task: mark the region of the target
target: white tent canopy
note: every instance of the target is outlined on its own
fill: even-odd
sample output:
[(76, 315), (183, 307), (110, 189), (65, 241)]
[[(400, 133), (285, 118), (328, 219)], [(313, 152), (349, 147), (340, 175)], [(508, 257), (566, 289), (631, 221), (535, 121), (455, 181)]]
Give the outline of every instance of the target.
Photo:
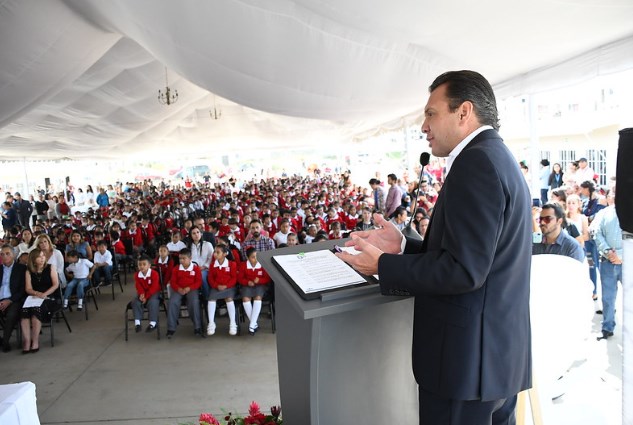
[[(405, 125), (419, 117), (429, 83), (440, 73), (450, 69), (475, 69), (486, 76), (502, 96), (516, 95), (633, 67), (633, 3), (629, 0), (604, 0), (508, 2), (500, 0), (437, 2), (402, 0), (370, 3), (358, 0), (297, 0), (293, 1), (219, 0), (215, 1), (119, 0), (0, 0), (0, 159), (99, 158), (176, 151), (205, 153), (241, 149), (333, 144), (351, 140), (360, 135)], [(159, 104), (155, 96), (165, 85), (165, 65), (168, 69), (169, 86), (179, 92), (179, 101), (168, 107)], [(208, 113), (215, 107), (223, 112), (219, 120), (213, 120)]]

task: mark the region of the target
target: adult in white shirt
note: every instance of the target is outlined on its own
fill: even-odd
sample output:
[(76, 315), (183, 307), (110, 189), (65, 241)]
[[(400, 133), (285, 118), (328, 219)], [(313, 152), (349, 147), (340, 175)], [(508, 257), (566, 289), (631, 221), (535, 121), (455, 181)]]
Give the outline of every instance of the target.
[(189, 237), (191, 241), (190, 246), (192, 262), (195, 262), (201, 270), (202, 278), (202, 289), (205, 299), (208, 298), (209, 292), (209, 285), (207, 281), (208, 271), (211, 262), (213, 258), (213, 253), (214, 249), (213, 245), (209, 242), (202, 240), (202, 232), (198, 227), (194, 226), (190, 228)]
[(576, 183), (580, 185), (582, 183), (586, 181), (594, 182), (594, 177), (595, 173), (593, 169), (588, 166), (587, 158), (580, 158), (578, 162), (578, 169), (576, 170), (575, 177)]

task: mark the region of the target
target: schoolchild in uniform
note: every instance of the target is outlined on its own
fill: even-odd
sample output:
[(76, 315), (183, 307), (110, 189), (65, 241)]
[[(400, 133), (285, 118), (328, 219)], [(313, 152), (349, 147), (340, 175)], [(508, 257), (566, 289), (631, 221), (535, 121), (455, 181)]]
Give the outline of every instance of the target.
[(246, 249), (247, 261), (243, 262), (239, 273), (240, 293), (242, 296), (243, 307), (250, 322), (249, 327), (249, 334), (253, 336), (258, 329), (257, 321), (262, 308), (262, 298), (268, 289), (271, 278), (258, 261), (257, 258), (257, 250), (253, 247)]
[(138, 262), (138, 272), (135, 276), (135, 285), (137, 294), (132, 301), (132, 308), (134, 313), (135, 325), (135, 332), (141, 332), (141, 322), (143, 315), (143, 307), (147, 305), (149, 324), (145, 332), (151, 332), (155, 330), (158, 319), (159, 309), (160, 280), (158, 272), (150, 268), (151, 262), (150, 258), (146, 255), (140, 255)]
[(227, 309), (230, 322), (229, 327), (229, 335), (237, 335), (237, 327), (235, 315), (235, 307), (233, 299), (237, 296), (237, 264), (233, 261), (227, 260), (228, 248), (223, 245), (217, 245), (214, 251), (214, 258), (209, 269), (208, 278), (210, 289), (208, 304), (208, 315), (209, 323), (207, 329), (207, 335), (214, 335), (216, 328), (214, 318), (218, 299), (224, 299)]
[(179, 252), (179, 262), (181, 263), (172, 270), (171, 283), (171, 296), (169, 301), (168, 314), (168, 326), (167, 335), (168, 339), (174, 335), (177, 325), (179, 313), (182, 297), (186, 297), (189, 316), (192, 320), (194, 325), (194, 334), (202, 337), (199, 297), (199, 290), (202, 284), (202, 275), (199, 267), (192, 262), (192, 257), (191, 252), (187, 247)]

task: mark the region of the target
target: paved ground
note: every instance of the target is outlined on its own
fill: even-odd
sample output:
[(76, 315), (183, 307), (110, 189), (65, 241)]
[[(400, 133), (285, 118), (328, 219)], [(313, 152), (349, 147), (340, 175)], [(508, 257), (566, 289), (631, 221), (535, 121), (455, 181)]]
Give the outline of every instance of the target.
[[(133, 292), (133, 286), (128, 284), (123, 295), (119, 291), (114, 302), (108, 293), (100, 296), (100, 311), (91, 310), (90, 320), (86, 321), (80, 312), (67, 313), (74, 332), (69, 334), (62, 323), (56, 325), (56, 345), (51, 349), (49, 329), (44, 331), (40, 353), (23, 356), (15, 349), (7, 354), (0, 353), (0, 383), (31, 381), (36, 383), (39, 415), (43, 424), (130, 425), (173, 425), (181, 422), (194, 421), (200, 412), (221, 413), (223, 408), (245, 412), (250, 400), (257, 400), (263, 407), (279, 403), (275, 338), (266, 315), (260, 320), (261, 330), (256, 336), (228, 336), (228, 321), (225, 317), (218, 319), (218, 335), (204, 339), (194, 337), (191, 322), (183, 319), (174, 339), (157, 341), (154, 335), (132, 333), (128, 342), (123, 339), (123, 311)], [(596, 316), (576, 362), (564, 379), (564, 395), (554, 402), (544, 401), (545, 424), (563, 425), (600, 424), (621, 425), (621, 327), (610, 341), (595, 341), (600, 325), (600, 316)], [(167, 321), (163, 320), (163, 336)]]

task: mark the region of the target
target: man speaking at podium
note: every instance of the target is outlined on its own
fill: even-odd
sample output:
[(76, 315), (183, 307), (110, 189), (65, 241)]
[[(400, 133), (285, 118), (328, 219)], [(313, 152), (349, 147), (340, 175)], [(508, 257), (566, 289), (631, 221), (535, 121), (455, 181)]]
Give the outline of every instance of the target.
[(530, 196), (527, 185), (514, 158), (500, 137), (495, 96), (489, 82), (477, 72), (457, 71), (439, 75), (431, 86), (422, 129), (435, 157), (447, 157), (447, 177), (440, 193), (423, 242), (404, 238), (394, 225), (378, 214), (373, 218), (380, 229), (354, 233), (347, 244), (362, 252), (358, 256), (345, 253), (336, 254), (363, 274), (370, 275), (378, 273), (382, 293), (386, 295), (411, 295), (415, 297), (412, 359), (414, 375), (419, 386), (420, 425), (499, 425), (514, 424), (517, 393), (531, 386), (531, 357), (529, 307), (529, 290), (532, 242)]

